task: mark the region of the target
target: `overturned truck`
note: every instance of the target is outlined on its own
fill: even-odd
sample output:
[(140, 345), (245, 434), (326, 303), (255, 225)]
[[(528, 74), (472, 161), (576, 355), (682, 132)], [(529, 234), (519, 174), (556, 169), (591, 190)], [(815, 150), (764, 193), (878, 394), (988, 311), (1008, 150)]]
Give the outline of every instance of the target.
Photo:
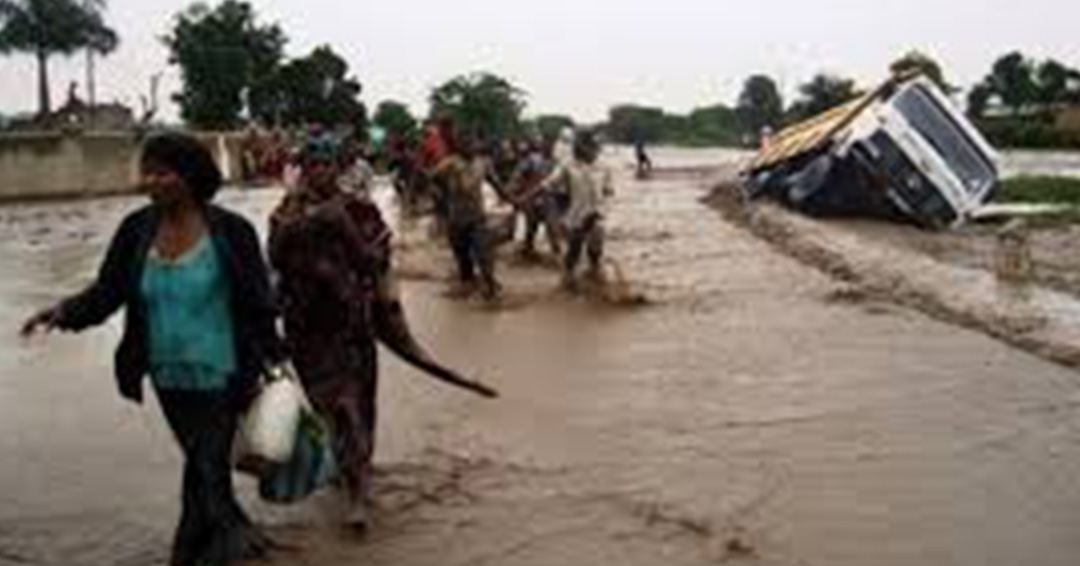
[(895, 76), (872, 92), (818, 116), (785, 129), (763, 143), (761, 151), (743, 172), (750, 197), (770, 196), (798, 210), (815, 215), (861, 215), (902, 219), (933, 230), (958, 226), (989, 199), (998, 181), (998, 156), (984, 138), (933, 82), (919, 75)]

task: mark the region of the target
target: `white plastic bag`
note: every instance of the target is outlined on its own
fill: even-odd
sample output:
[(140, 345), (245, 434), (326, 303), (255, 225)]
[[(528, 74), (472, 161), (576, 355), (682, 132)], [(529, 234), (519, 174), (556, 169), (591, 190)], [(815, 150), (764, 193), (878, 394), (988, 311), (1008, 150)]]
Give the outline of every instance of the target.
[(293, 457), (297, 431), (303, 411), (310, 408), (301, 385), (292, 372), (285, 373), (265, 384), (244, 415), (241, 422), (239, 445), (241, 452), (240, 462), (242, 468), (252, 467), (257, 468), (262, 464), (282, 464), (288, 462)]

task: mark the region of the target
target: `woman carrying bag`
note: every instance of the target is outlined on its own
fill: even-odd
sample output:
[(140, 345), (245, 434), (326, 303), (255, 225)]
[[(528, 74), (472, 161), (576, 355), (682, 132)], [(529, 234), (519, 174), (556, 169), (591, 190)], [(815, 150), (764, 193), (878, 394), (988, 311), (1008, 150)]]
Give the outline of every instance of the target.
[(408, 362), (436, 378), (487, 397), (495, 397), (495, 390), (465, 379), (437, 363), (415, 340), (408, 326), (391, 271), (391, 233), (375, 204), (346, 195), (338, 185), (339, 144), (328, 135), (310, 139), (302, 152), (302, 175), (298, 190), (287, 195), (272, 214), (269, 244), (270, 258), (280, 278), (286, 336), (297, 371), (316, 412), (330, 428), (334, 453), (349, 507), (346, 523), (362, 535), (369, 528), (373, 454), (375, 449), (377, 413), (378, 362), (376, 345), (379, 341)]
[(123, 306), (126, 316), (123, 336), (116, 353), (115, 375), (121, 396), (141, 403), (143, 378), (149, 375), (167, 420), (184, 454), (182, 513), (174, 539), (171, 566), (226, 565), (265, 555), (271, 542), (253, 526), (236, 499), (231, 474), (231, 451), (240, 413), (256, 390), (263, 369), (284, 360), (284, 347), (275, 329), (276, 312), (267, 270), (253, 226), (238, 215), (210, 203), (222, 183), (222, 176), (209, 151), (193, 137), (169, 132), (149, 139), (142, 150), (139, 187), (149, 196), (151, 203), (125, 218), (113, 238), (96, 279), (86, 290), (30, 318), (21, 331), (26, 336), (54, 329), (77, 332), (103, 323)]

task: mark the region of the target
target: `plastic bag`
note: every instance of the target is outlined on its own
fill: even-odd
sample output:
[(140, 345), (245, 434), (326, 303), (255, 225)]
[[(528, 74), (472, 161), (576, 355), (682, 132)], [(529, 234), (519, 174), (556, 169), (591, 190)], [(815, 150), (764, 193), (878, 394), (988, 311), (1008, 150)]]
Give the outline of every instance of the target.
[(238, 468), (258, 474), (267, 466), (289, 462), (294, 455), (297, 432), (303, 412), (310, 408), (301, 385), (295, 375), (289, 372), (285, 372), (265, 384), (242, 418), (238, 442)]
[(302, 500), (329, 483), (336, 477), (338, 468), (332, 450), (331, 434), (322, 421), (312, 411), (304, 410), (295, 434), (295, 449), (289, 462), (270, 466), (262, 476), (259, 482), (259, 493), (261, 498), (271, 503), (280, 504), (291, 504)]

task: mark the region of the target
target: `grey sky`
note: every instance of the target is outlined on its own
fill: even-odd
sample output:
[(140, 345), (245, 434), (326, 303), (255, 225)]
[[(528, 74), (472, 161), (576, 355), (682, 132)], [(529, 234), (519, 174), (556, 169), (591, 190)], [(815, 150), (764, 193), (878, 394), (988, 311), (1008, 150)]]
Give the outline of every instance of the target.
[[(530, 93), (530, 112), (565, 112), (590, 121), (603, 117), (611, 104), (624, 101), (649, 103), (680, 111), (720, 101), (733, 102), (746, 75), (762, 71), (777, 78), (787, 94), (819, 70), (843, 74), (869, 84), (881, 78), (890, 60), (914, 47), (939, 58), (953, 81), (965, 86), (983, 77), (995, 57), (1015, 48), (1035, 57), (1053, 57), (1080, 68), (1080, 2), (1073, 0), (787, 0), (728, 2), (717, 0), (369, 0), (351, 2), (327, 0), (265, 0), (253, 2), (264, 21), (278, 21), (290, 36), (289, 55), (303, 54), (317, 44), (328, 43), (344, 54), (365, 86), (364, 100), (372, 106), (383, 98), (400, 98), (421, 112), (431, 87), (461, 72), (486, 69), (505, 75)], [(122, 36), (123, 47), (100, 66), (99, 98), (135, 104), (155, 71), (166, 70), (166, 52), (157, 39), (167, 30), (173, 15), (187, 4), (179, 0), (110, 0), (108, 19)], [(0, 111), (31, 110), (36, 105), (33, 61), (27, 56), (0, 58)], [(81, 58), (56, 61), (53, 68), (54, 99), (61, 103), (69, 80), (83, 80)], [(174, 70), (163, 83), (163, 96), (179, 84)]]

